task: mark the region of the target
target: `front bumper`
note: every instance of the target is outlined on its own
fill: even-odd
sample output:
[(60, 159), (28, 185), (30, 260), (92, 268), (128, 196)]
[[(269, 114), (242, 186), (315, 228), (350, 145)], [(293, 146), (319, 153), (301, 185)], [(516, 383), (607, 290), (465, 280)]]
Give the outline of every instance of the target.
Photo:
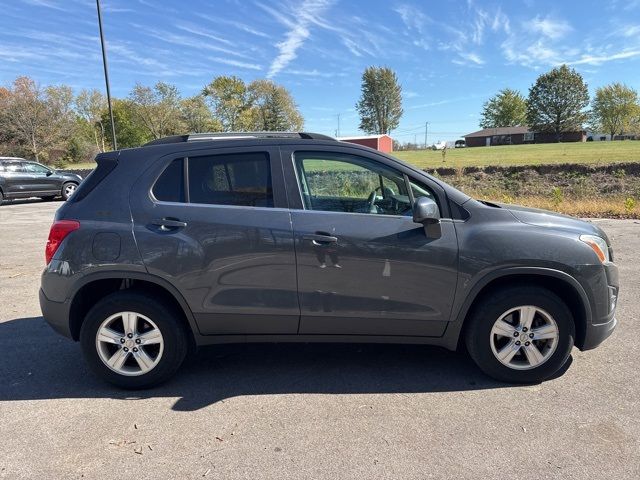
[(617, 320), (614, 315), (608, 322), (595, 325), (589, 325), (587, 328), (585, 338), (581, 350), (589, 350), (597, 347), (612, 334), (617, 324)]
[(70, 306), (68, 301), (62, 302), (56, 302), (47, 298), (42, 289), (40, 289), (39, 294), (40, 307), (45, 321), (58, 333), (68, 338), (72, 339), (73, 337), (71, 332), (69, 318)]
[(580, 346), (580, 350), (587, 350), (592, 349), (598, 346), (612, 334), (618, 322), (615, 316), (619, 291), (619, 280), (618, 269), (615, 264), (611, 263), (604, 266), (604, 279), (601, 283), (599, 298), (603, 299), (598, 304), (592, 322), (586, 326), (585, 336), (584, 340)]

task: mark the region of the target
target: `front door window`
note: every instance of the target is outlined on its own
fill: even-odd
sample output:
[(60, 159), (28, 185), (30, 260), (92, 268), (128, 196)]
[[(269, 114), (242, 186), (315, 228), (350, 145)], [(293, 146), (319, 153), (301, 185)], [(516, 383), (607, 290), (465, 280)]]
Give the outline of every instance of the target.
[(296, 168), (305, 209), (347, 213), (359, 213), (385, 215), (410, 215), (412, 197), (427, 196), (435, 200), (433, 193), (425, 186), (410, 181), (411, 196), (407, 187), (408, 183), (403, 174), (382, 164), (355, 155), (319, 152), (296, 152), (295, 157)]

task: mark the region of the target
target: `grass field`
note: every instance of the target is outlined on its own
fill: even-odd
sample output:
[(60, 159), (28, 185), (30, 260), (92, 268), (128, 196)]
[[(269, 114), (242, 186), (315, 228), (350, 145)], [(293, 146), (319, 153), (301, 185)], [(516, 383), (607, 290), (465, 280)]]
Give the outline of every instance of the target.
[(603, 164), (627, 162), (640, 162), (640, 141), (620, 141), (618, 142), (601, 142), (567, 143), (524, 145), (465, 148), (447, 150), (445, 163), (441, 151), (423, 150), (394, 152), (393, 155), (402, 160), (422, 168), (433, 168), (445, 166), (459, 167), (463, 166), (516, 165), (532, 165), (570, 163), (587, 164)]

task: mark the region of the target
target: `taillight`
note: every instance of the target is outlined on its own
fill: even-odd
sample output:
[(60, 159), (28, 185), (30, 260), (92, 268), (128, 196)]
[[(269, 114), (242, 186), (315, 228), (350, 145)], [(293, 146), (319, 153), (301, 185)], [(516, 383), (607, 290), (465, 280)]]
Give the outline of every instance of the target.
[(45, 251), (46, 264), (48, 265), (62, 242), (67, 235), (80, 227), (80, 222), (73, 220), (60, 220), (53, 223), (51, 227)]

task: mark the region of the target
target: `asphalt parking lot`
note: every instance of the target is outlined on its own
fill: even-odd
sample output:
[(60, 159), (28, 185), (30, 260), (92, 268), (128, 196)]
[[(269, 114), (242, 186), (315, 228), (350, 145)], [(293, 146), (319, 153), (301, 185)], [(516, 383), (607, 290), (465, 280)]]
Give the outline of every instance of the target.
[(82, 360), (79, 346), (55, 334), (40, 316), (37, 295), (48, 229), (59, 202), (22, 202), (0, 207), (0, 478), (240, 478), (421, 478), (560, 478), (565, 479), (640, 478), (640, 290), (638, 256), (640, 249), (640, 222), (631, 220), (597, 220), (612, 238), (620, 270), (622, 290), (618, 308), (619, 327), (605, 344), (591, 352), (574, 351), (567, 373), (538, 386), (514, 386), (497, 383), (483, 376), (465, 355), (422, 346), (348, 345), (244, 345), (207, 348), (184, 366), (174, 380), (160, 388), (140, 393), (123, 392), (105, 385), (89, 373)]

